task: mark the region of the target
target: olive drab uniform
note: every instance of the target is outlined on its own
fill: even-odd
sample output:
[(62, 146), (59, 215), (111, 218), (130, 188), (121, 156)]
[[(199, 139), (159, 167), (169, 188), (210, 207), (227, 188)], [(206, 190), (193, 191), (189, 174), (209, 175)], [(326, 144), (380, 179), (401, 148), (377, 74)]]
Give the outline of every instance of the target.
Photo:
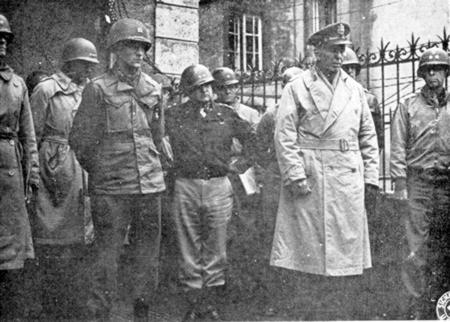
[[(124, 249), (124, 239), (128, 231), (130, 245), (126, 248), (130, 258), (129, 273), (125, 282), (131, 284), (131, 301), (133, 301), (135, 317), (147, 318), (149, 301), (154, 297), (158, 282), (159, 256), (161, 232), (161, 205), (160, 192), (166, 190), (158, 151), (154, 141), (160, 142), (163, 128), (161, 86), (138, 68), (134, 75), (128, 75), (120, 69), (118, 62), (104, 74), (94, 79), (86, 86), (78, 112), (75, 117), (69, 141), (81, 165), (89, 173), (89, 189), (92, 205), (92, 214), (96, 238), (94, 244), (96, 254), (91, 266), (91, 288), (87, 303), (88, 309), (94, 316), (108, 318), (118, 296), (118, 277), (120, 256)], [(113, 52), (117, 43), (121, 42), (127, 47), (127, 41), (138, 42), (147, 51), (150, 47), (149, 32), (143, 23), (134, 19), (127, 18), (119, 20), (111, 27), (108, 39), (108, 46)]]
[[(109, 310), (117, 292), (116, 277), (121, 245), (124, 239), (129, 222), (131, 222), (131, 243), (135, 250), (135, 258), (132, 283), (134, 291), (133, 296), (140, 297), (156, 288), (160, 237), (160, 199), (158, 193), (166, 190), (158, 152), (152, 138), (152, 122), (151, 115), (160, 102), (160, 86), (147, 75), (141, 73), (134, 87), (122, 78), (118, 70), (114, 69), (101, 76), (96, 78), (86, 87), (79, 110), (75, 118), (70, 143), (84, 169), (89, 173), (89, 189), (92, 200), (93, 221), (96, 235), (95, 244), (99, 252), (94, 269), (94, 287), (98, 290), (93, 294), (101, 294), (98, 298), (94, 297), (90, 303), (98, 309), (102, 307)], [(105, 273), (113, 279), (102, 281)]]
[(394, 180), (405, 178), (408, 194), (407, 216), (403, 219), (404, 231), (406, 238), (406, 245), (404, 253), (402, 269), (402, 280), (411, 298), (409, 314), (420, 311), (418, 318), (435, 318), (434, 312), (437, 299), (448, 290), (449, 273), (448, 264), (450, 259), (449, 244), (449, 225), (448, 215), (450, 207), (450, 131), (450, 98), (448, 92), (444, 91), (439, 99), (433, 99), (426, 85), (420, 92), (411, 95), (402, 101), (397, 108), (392, 122), (391, 161), (390, 167), (391, 175)]

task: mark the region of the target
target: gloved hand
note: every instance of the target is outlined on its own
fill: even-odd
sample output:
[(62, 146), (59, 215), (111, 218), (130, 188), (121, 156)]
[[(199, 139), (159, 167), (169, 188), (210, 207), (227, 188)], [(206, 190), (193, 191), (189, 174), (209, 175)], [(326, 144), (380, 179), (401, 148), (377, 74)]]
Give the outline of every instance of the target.
[(368, 214), (373, 213), (374, 213), (375, 210), (377, 197), (379, 189), (378, 187), (372, 184), (365, 184), (365, 194), (364, 199), (365, 197), (364, 203), (365, 201), (365, 207)]
[(298, 180), (293, 182), (289, 185), (287, 187), (290, 192), (294, 198), (296, 198), (307, 195), (308, 194), (312, 191), (308, 183), (306, 178), (304, 179)]
[(393, 198), (399, 200), (407, 200), (408, 198), (406, 183), (406, 178), (397, 178), (394, 183), (394, 191)]

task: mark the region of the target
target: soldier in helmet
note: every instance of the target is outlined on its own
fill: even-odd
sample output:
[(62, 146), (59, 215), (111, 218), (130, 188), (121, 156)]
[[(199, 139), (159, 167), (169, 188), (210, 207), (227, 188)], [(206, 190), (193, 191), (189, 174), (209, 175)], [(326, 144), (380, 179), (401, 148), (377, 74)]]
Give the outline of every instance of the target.
[(173, 169), (175, 178), (173, 213), (180, 251), (180, 281), (184, 288), (186, 298), (190, 307), (184, 319), (191, 320), (201, 316), (213, 319), (219, 319), (216, 304), (219, 294), (225, 283), (227, 224), (230, 218), (233, 204), (232, 189), (228, 177), (232, 138), (237, 137), (246, 149), (252, 152), (255, 139), (252, 129), (248, 122), (242, 120), (236, 112), (228, 106), (213, 101), (212, 84), (214, 80), (209, 70), (204, 65), (193, 65), (186, 68), (181, 75), (180, 87), (188, 98), (187, 102), (169, 109), (167, 119), (167, 129), (174, 155), (174, 165)]
[(34, 258), (34, 253), (30, 229), (30, 225), (26, 207), (26, 198), (30, 199), (30, 192), (36, 194), (39, 186), (39, 167), (36, 140), (26, 85), (22, 78), (15, 74), (11, 67), (6, 64), (7, 48), (14, 38), (8, 20), (0, 13), (0, 300), (0, 321), (14, 320), (21, 315), (18, 298), (23, 287), (21, 275), (25, 260)]
[(80, 298), (75, 286), (80, 286), (80, 277), (76, 278), (77, 264), (84, 257), (85, 247), (85, 220), (90, 218), (90, 213), (85, 204), (84, 196), (87, 185), (83, 182), (85, 175), (68, 143), (68, 139), (73, 120), (81, 100), (82, 92), (98, 61), (96, 48), (92, 42), (83, 38), (72, 38), (64, 45), (61, 60), (61, 70), (44, 79), (36, 86), (30, 99), (38, 146), (40, 161), (40, 183), (41, 189), (34, 206), (33, 234), (39, 264), (35, 298), (40, 301), (45, 312), (57, 315), (74, 313), (78, 311), (72, 302)]
[[(249, 123), (255, 131), (260, 118), (258, 111), (248, 106), (241, 103), (238, 95), (239, 85), (239, 81), (234, 71), (227, 67), (221, 67), (214, 70), (212, 74), (214, 79), (213, 85), (213, 89), (217, 97), (217, 102), (231, 107), (241, 118)], [(243, 156), (242, 146), (241, 143), (237, 138), (233, 138), (232, 151), (232, 156), (230, 162), (231, 169), (235, 170), (229, 175), (234, 190), (235, 212), (239, 213), (242, 207), (251, 203), (252, 197), (246, 197), (246, 193), (243, 187), (241, 180), (237, 174), (241, 164), (248, 163)]]
[(243, 120), (245, 120), (250, 123), (253, 128), (256, 129), (257, 124), (259, 121), (259, 113), (254, 109), (239, 102), (238, 89), (239, 91), (239, 82), (234, 71), (229, 68), (225, 67), (221, 67), (214, 70), (212, 74), (214, 79), (213, 88), (217, 96), (217, 102), (231, 106)]
[(448, 212), (450, 208), (450, 98), (445, 86), (445, 81), (449, 74), (449, 55), (442, 49), (432, 48), (424, 52), (420, 59), (417, 75), (425, 80), (425, 85), (419, 92), (409, 95), (397, 106), (392, 123), (390, 172), (395, 184), (394, 197), (407, 202), (407, 215), (403, 222), (407, 241), (401, 275), (410, 300), (409, 313), (413, 315), (407, 318), (426, 319), (434, 319), (436, 301), (449, 287), (449, 227)]
[[(381, 110), (377, 99), (375, 95), (365, 89), (367, 100), (372, 116), (377, 134), (378, 144), (380, 150), (384, 148), (383, 120)], [(350, 47), (346, 47), (344, 52), (343, 57), (342, 69), (353, 78), (356, 80), (360, 73), (361, 69), (361, 64), (356, 54)]]
[(124, 247), (123, 241), (129, 227), (129, 236), (130, 244), (127, 248), (131, 266), (129, 279), (131, 286), (131, 296), (135, 320), (147, 321), (150, 302), (154, 296), (158, 281), (158, 270), (161, 227), (161, 206), (160, 193), (166, 189), (158, 151), (156, 147), (162, 135), (162, 126), (161, 86), (141, 70), (146, 51), (151, 47), (149, 32), (143, 23), (137, 20), (127, 18), (116, 21), (110, 29), (108, 40), (108, 48), (116, 56), (116, 62), (106, 73), (94, 79), (85, 88), (80, 106), (73, 123), (69, 143), (81, 165), (89, 173), (89, 189), (95, 233), (94, 248), (96, 252), (91, 267), (91, 288), (86, 307), (98, 318), (108, 318), (118, 296), (117, 283), (119, 260)]

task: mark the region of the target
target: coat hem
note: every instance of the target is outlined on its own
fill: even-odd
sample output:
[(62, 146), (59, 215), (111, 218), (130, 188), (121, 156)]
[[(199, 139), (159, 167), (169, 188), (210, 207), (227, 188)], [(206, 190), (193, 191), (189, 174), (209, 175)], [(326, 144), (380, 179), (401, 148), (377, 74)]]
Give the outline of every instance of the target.
[(290, 265), (282, 262), (270, 260), (270, 265), (273, 266), (301, 272), (306, 273), (318, 275), (329, 276), (344, 276), (359, 275), (363, 274), (363, 270), (373, 267), (371, 265), (352, 267), (348, 268), (336, 269), (318, 269), (317, 267), (305, 266), (300, 266)]

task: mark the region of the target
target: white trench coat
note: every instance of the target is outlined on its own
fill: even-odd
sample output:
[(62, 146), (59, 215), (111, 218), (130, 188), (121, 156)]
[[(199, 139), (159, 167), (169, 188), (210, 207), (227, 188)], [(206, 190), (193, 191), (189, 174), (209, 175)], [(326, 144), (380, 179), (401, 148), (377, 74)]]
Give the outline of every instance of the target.
[[(368, 183), (378, 186), (379, 164), (378, 148), (375, 128), (362, 86), (344, 72), (340, 70), (335, 88), (321, 77), (316, 70), (308, 70), (284, 89), (276, 121), (275, 140), (276, 151), (282, 178), (282, 185), (271, 257), (271, 265), (308, 273), (332, 276), (338, 276), (362, 274), (363, 269), (371, 267), (371, 260), (367, 220), (364, 204), (364, 184)], [(309, 195), (294, 198), (286, 188), (287, 184), (306, 177), (312, 191)]]

